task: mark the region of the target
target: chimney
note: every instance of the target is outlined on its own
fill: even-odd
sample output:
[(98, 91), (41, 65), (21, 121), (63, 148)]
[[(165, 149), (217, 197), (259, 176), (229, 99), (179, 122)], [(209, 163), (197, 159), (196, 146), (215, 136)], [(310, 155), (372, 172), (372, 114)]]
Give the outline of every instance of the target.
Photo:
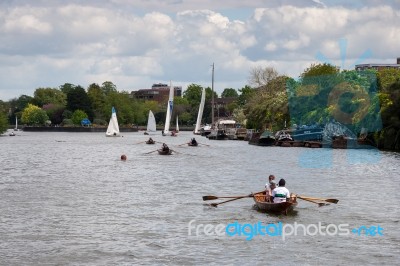
[(400, 64), (400, 57), (398, 57), (397, 60), (397, 64)]

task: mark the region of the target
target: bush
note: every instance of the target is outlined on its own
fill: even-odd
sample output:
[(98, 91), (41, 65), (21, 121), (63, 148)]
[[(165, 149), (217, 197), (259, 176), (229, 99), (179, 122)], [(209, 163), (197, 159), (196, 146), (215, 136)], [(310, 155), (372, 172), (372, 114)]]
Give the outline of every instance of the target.
[(73, 126), (74, 124), (72, 120), (70, 119), (64, 119), (61, 124), (63, 126)]

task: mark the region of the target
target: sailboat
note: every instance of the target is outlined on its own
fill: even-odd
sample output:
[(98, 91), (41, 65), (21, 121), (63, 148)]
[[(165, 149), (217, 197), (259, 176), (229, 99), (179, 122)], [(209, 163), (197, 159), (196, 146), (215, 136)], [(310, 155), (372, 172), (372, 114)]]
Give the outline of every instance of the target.
[(168, 134), (169, 132), (169, 130), (171, 118), (173, 107), (174, 87), (173, 89), (172, 84), (170, 84), (169, 98), (167, 108), (167, 112), (166, 116), (165, 127), (162, 133), (163, 135), (164, 136)]
[(152, 111), (150, 110), (149, 111), (147, 127), (147, 130), (143, 133), (146, 135), (153, 133), (157, 132), (156, 131), (156, 123), (154, 115)]
[(178, 119), (178, 115), (176, 118), (176, 127), (175, 132), (178, 133), (179, 131), (179, 126)]
[(15, 127), (14, 131), (18, 131), (18, 120), (16, 115), (15, 119), (16, 117), (16, 121), (15, 124), (16, 122)]
[(193, 133), (197, 135), (201, 134), (200, 133), (200, 129), (202, 117), (204, 108), (205, 100), (205, 88), (203, 88), (202, 91), (201, 100), (200, 102), (198, 114), (195, 128)]
[(112, 107), (112, 113), (108, 126), (106, 133), (106, 136), (109, 137), (115, 137), (120, 136), (120, 134), (118, 122), (115, 109), (116, 108)]

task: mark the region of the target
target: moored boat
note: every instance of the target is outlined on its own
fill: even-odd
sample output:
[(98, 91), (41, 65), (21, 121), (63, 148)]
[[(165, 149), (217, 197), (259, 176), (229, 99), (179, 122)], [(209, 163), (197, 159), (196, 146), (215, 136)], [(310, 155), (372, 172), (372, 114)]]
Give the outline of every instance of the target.
[(256, 206), (260, 211), (268, 213), (281, 214), (287, 214), (293, 211), (294, 207), (297, 206), (296, 196), (292, 193), (290, 200), (286, 202), (279, 203), (267, 202), (265, 200), (265, 195), (263, 194), (255, 194), (253, 198)]
[(261, 133), (253, 133), (252, 137), (249, 141), (249, 144), (253, 145), (264, 146), (271, 146), (275, 144), (275, 137), (272, 132), (268, 131), (264, 131), (261, 135)]

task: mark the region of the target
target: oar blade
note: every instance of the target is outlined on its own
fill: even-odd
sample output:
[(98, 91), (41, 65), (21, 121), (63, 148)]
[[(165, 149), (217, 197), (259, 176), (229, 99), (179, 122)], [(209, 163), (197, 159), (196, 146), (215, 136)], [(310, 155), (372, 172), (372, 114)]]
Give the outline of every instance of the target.
[(219, 198), (216, 196), (203, 196), (203, 201), (211, 200), (215, 200)]
[(324, 201), (332, 203), (337, 204), (339, 200), (337, 199), (327, 199)]

